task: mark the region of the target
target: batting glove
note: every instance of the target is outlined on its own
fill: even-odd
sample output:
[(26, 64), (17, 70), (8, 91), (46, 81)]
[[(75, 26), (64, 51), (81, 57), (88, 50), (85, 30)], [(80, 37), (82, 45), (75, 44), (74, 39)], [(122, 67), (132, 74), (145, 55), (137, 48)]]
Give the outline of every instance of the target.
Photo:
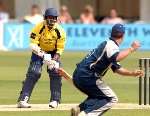
[(54, 60), (51, 60), (48, 65), (48, 69), (52, 70), (53, 69), (58, 69), (59, 67), (59, 63)]
[(44, 64), (48, 65), (51, 61), (51, 54), (44, 54), (43, 56), (43, 60)]
[(58, 61), (60, 61), (60, 54), (56, 53), (55, 52), (53, 59), (53, 60)]

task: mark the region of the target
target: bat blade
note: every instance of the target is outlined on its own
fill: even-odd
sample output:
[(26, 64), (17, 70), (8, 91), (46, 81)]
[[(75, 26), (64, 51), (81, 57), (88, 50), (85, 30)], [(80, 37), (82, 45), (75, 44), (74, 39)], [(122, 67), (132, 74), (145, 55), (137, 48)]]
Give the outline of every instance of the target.
[(67, 74), (67, 70), (66, 72), (63, 68), (59, 68), (57, 69), (59, 74), (61, 74), (59, 75), (63, 77), (67, 80), (68, 80), (72, 81), (72, 77), (68, 72)]

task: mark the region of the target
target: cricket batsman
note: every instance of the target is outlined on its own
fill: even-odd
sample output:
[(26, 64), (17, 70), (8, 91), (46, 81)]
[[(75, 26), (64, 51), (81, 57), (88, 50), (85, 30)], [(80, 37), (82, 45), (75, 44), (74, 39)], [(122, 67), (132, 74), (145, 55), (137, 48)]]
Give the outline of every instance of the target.
[[(111, 108), (113, 104), (117, 103), (118, 99), (116, 95), (111, 88), (107, 85), (105, 83), (103, 80), (104, 75), (105, 75), (109, 68), (111, 68), (114, 73), (117, 73), (124, 76), (142, 76), (144, 71), (140, 70), (129, 70), (122, 67), (118, 62), (125, 59), (127, 56), (135, 51), (140, 47), (140, 43), (138, 41), (134, 41), (131, 45), (132, 46), (122, 51), (119, 50), (119, 45), (122, 43), (125, 32), (125, 28), (124, 25), (120, 24), (115, 24), (112, 28), (111, 35), (109, 39), (109, 40), (103, 42), (95, 49), (90, 52), (81, 62), (77, 64), (76, 68), (73, 74), (73, 82), (76, 87), (82, 92), (86, 94), (88, 96), (80, 105), (76, 107), (71, 109), (71, 116), (100, 116)], [(69, 77), (67, 73), (65, 74), (64, 70), (59, 69), (60, 74), (66, 78), (66, 79), (70, 79), (67, 77)]]
[(61, 98), (61, 88), (62, 84), (61, 82), (61, 78), (57, 71), (55, 69), (60, 67), (60, 59), (61, 55), (64, 50), (65, 42), (66, 38), (66, 34), (63, 29), (57, 22), (58, 15), (57, 11), (53, 8), (47, 8), (44, 15), (44, 20), (43, 22), (36, 25), (33, 29), (30, 35), (31, 42), (30, 45), (32, 52), (32, 54), (28, 70), (26, 74), (26, 78), (23, 84), (23, 86), (20, 95), (18, 99), (18, 108), (30, 108), (31, 106), (28, 102), (30, 98), (32, 91), (35, 85), (41, 76), (42, 68), (44, 62), (47, 66), (48, 65), (47, 71), (49, 75), (50, 81), (50, 86), (51, 96), (49, 104), (50, 109), (51, 108), (56, 108), (60, 102)]

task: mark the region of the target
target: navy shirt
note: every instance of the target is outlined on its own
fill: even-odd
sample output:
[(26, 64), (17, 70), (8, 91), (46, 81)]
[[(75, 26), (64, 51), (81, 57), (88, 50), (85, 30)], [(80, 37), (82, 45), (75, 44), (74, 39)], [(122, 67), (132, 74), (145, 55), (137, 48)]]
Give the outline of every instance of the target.
[(104, 76), (108, 69), (111, 68), (114, 72), (117, 68), (118, 70), (121, 66), (116, 60), (116, 58), (119, 53), (119, 48), (118, 44), (114, 41), (110, 39), (110, 40), (102, 42), (97, 48), (92, 50), (78, 65), (77, 63), (77, 66), (80, 71), (81, 72), (86, 76), (88, 76), (89, 73), (89, 76), (94, 74), (96, 77), (100, 77)]

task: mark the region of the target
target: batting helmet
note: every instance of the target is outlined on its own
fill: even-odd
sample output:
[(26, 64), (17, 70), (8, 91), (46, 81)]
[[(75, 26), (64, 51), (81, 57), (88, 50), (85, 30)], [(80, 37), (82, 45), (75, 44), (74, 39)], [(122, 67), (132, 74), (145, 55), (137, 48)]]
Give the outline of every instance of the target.
[(49, 9), (46, 9), (44, 16), (44, 17), (51, 16), (57, 17), (58, 15), (58, 13), (56, 9), (52, 8), (47, 8)]
[(51, 29), (57, 21), (58, 14), (56, 9), (52, 8), (47, 8), (49, 9), (46, 9), (44, 16), (44, 18), (49, 29), (50, 28)]

